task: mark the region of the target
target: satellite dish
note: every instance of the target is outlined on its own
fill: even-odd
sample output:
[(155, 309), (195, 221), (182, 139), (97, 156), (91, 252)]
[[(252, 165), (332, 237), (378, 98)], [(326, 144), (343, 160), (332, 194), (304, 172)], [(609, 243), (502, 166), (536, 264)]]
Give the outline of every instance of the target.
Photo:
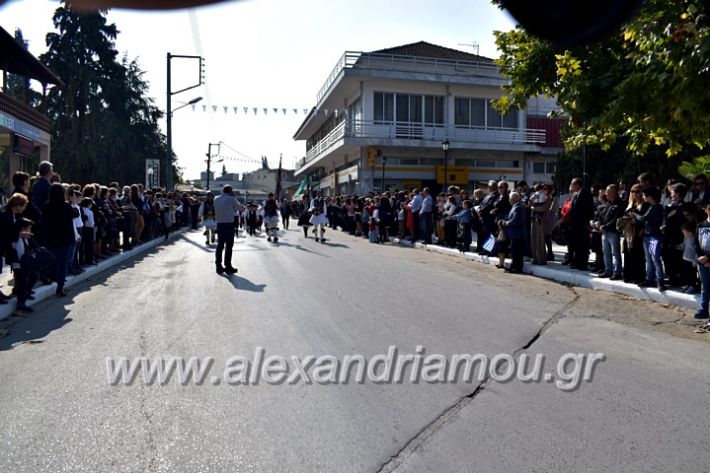
[(525, 30), (538, 37), (549, 41), (558, 46), (567, 47), (583, 45), (601, 39), (614, 31), (635, 14), (643, 0), (597, 0), (593, 1), (555, 0), (501, 0), (502, 5), (520, 24)]

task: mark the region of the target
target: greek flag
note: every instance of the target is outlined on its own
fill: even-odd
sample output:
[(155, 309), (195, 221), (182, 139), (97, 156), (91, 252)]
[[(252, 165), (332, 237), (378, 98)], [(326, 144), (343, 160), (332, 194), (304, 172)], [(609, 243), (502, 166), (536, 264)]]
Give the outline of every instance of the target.
[(483, 245), (483, 249), (488, 252), (492, 252), (495, 246), (495, 238), (491, 235), (490, 235)]

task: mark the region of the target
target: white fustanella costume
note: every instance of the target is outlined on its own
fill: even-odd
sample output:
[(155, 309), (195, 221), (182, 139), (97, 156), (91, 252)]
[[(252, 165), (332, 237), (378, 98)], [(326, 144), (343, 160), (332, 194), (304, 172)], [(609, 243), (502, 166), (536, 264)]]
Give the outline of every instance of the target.
[(327, 223), (327, 209), (325, 200), (321, 197), (315, 197), (311, 202), (309, 211), (310, 211), (312, 215), (309, 221), (314, 227), (315, 238), (318, 243), (318, 241), (325, 242), (324, 234), (325, 232), (325, 226)]

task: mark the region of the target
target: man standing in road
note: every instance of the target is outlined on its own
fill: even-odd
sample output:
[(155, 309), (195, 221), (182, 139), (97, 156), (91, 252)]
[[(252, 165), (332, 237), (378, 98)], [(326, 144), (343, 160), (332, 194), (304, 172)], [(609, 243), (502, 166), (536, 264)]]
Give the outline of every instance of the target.
[[(242, 206), (234, 196), (233, 188), (227, 184), (224, 188), (221, 195), (214, 199), (214, 207), (215, 217), (217, 224), (217, 232), (218, 242), (215, 259), (216, 269), (217, 274), (233, 274), (237, 272), (237, 269), (233, 267), (231, 262), (232, 256), (232, 250), (235, 236), (234, 215)], [(221, 265), (224, 251), (224, 266)]]
[(424, 188), (422, 195), (422, 205), (420, 213), (420, 228), (422, 241), (426, 244), (431, 244), (432, 242), (433, 224), (432, 215), (434, 203), (428, 188)]
[(420, 213), (422, 206), (422, 198), (418, 189), (414, 188), (412, 192), (413, 197), (411, 203), (411, 211), (413, 219), (412, 242), (413, 244), (419, 240), (421, 231), (420, 230)]

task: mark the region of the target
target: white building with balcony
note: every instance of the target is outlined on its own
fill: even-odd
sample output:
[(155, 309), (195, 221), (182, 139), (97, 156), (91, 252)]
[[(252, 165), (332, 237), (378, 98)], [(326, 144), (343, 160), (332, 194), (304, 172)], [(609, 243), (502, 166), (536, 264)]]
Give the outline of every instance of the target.
[[(322, 189), (326, 194), (355, 193), (363, 194), (383, 189), (401, 189), (424, 186), (439, 191), (444, 184), (455, 184), (471, 189), (490, 179), (537, 182), (550, 180), (554, 171), (555, 154), (559, 149), (559, 135), (555, 143), (548, 142), (550, 132), (559, 134), (559, 123), (544, 123), (547, 117), (529, 117), (524, 111), (516, 110), (502, 116), (492, 106), (492, 101), (502, 95), (501, 87), (507, 84), (492, 59), (423, 42), (372, 52), (345, 52), (317, 95), (317, 103), (296, 132), (293, 139), (306, 141), (306, 155), (298, 164), (295, 175), (307, 179), (311, 190)], [(531, 118), (541, 127), (528, 127)], [(443, 141), (448, 141), (448, 152), (443, 151)]]

